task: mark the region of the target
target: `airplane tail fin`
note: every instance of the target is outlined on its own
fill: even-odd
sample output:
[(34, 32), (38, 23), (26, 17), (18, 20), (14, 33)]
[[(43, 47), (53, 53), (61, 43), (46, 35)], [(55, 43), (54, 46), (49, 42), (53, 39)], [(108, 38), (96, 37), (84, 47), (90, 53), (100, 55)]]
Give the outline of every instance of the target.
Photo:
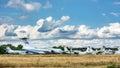
[(65, 48), (64, 46), (64, 51), (67, 52), (69, 51), (66, 46)]
[(86, 52), (88, 52), (88, 53), (93, 51), (91, 47), (89, 46), (88, 45)]
[(10, 47), (6, 47), (7, 52), (12, 51), (12, 49)]

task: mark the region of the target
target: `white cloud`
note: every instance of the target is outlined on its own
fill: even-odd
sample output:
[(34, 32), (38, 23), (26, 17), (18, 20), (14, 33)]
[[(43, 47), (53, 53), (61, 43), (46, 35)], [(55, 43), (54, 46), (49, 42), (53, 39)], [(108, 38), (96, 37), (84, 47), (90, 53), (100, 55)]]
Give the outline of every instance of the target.
[(119, 17), (120, 15), (120, 13), (112, 12), (110, 14), (116, 17)]
[(9, 24), (13, 22), (15, 20), (11, 17), (5, 16), (1, 17), (0, 18), (0, 24)]
[(5, 32), (6, 31), (5, 27), (6, 29), (5, 25), (1, 25), (0, 28), (0, 37), (1, 37), (5, 36)]
[(69, 16), (63, 16), (62, 15), (61, 20), (53, 20), (51, 16), (45, 19), (42, 19), (38, 20), (37, 24), (38, 22), (40, 26), (41, 27), (37, 30), (40, 32), (45, 32), (50, 31), (58, 27), (63, 23), (68, 20), (69, 20)]
[(48, 8), (52, 8), (52, 4), (47, 0), (46, 4), (42, 7), (46, 9)]
[(17, 8), (21, 8), (22, 6), (23, 4), (24, 6), (24, 0), (9, 0), (7, 4), (8, 7)]
[(63, 39), (59, 39), (57, 40), (40, 40), (30, 41), (30, 43), (35, 44), (32, 46), (38, 47), (40, 47), (38, 48), (45, 46), (43, 47), (47, 47), (45, 48), (55, 46), (64, 45), (62, 46), (66, 45), (65, 46), (80, 47), (84, 47), (89, 46), (96, 47), (100, 47), (104, 46), (109, 47), (119, 46), (120, 39), (99, 39), (85, 40), (77, 40)]
[(39, 10), (41, 8), (41, 4), (36, 2), (32, 2), (34, 3), (27, 3), (23, 5), (23, 6), (26, 11), (30, 11)]
[(1, 24), (3, 25), (0, 25), (0, 37), (11, 36), (17, 36), (15, 32), (14, 34), (14, 30), (18, 27), (14, 25)]
[(94, 28), (96, 29), (89, 28), (89, 27), (85, 25), (81, 25), (78, 27), (67, 25), (61, 27), (60, 25), (64, 22), (68, 20), (69, 18), (69, 16), (62, 16), (60, 20), (55, 20), (50, 16), (45, 19), (39, 19), (36, 24), (36, 26), (29, 26), (31, 25), (24, 26), (8, 25), (6, 24), (0, 25), (0, 29), (1, 35), (0, 33), (1, 38), (3, 36), (16, 36), (17, 33), (17, 37), (28, 37), (32, 39), (94, 39), (109, 38), (120, 38), (120, 23), (118, 22), (114, 23), (110, 23), (109, 26), (104, 26), (100, 28)]
[(119, 0), (118, 2), (113, 2), (114, 5), (120, 5), (120, 4)]
[[(67, 25), (63, 27), (60, 27), (60, 26), (56, 28), (51, 27), (53, 28), (52, 29), (50, 28), (51, 30), (45, 28), (44, 30), (46, 31), (37, 31), (43, 27), (43, 25), (43, 24), (42, 25), (38, 25), (34, 27), (33, 32), (31, 32), (31, 38), (46, 39), (94, 39), (109, 38), (119, 38), (120, 36), (120, 31), (119, 33), (120, 28), (120, 24), (118, 23), (112, 23), (108, 26), (105, 26), (101, 28), (97, 29), (99, 28), (93, 29), (89, 28), (89, 27), (84, 25), (80, 25), (78, 28), (74, 26)], [(44, 26), (48, 27), (49, 26), (53, 26), (51, 25), (46, 24), (48, 25), (46, 26), (45, 24)], [(40, 23), (44, 23), (45, 22), (42, 22)]]
[(35, 2), (26, 3), (24, 0), (9, 0), (7, 4), (7, 8), (8, 7), (19, 9), (23, 9), (27, 11), (32, 11), (39, 10), (41, 7), (42, 6), (41, 3)]
[(18, 18), (21, 20), (25, 20), (28, 19), (28, 16), (24, 15), (22, 15)]
[(63, 16), (62, 15), (61, 20), (66, 21), (70, 19), (70, 17), (68, 16)]
[[(58, 37), (59, 37), (59, 28), (61, 24), (68, 20), (68, 16), (64, 16), (60, 18), (62, 19), (58, 20), (55, 20), (50, 16), (45, 19), (39, 19), (37, 22), (37, 24), (33, 29), (30, 34), (30, 38), (34, 38), (35, 40), (35, 38), (46, 39), (52, 39)], [(64, 18), (64, 19), (61, 18), (65, 17)]]
[(62, 30), (67, 31), (73, 31), (75, 28), (75, 26), (65, 25), (66, 26), (62, 27)]
[(26, 37), (29, 38), (29, 35), (31, 31), (33, 28), (32, 26), (28, 25), (26, 26), (18, 26), (16, 30), (14, 30), (14, 33), (16, 33), (18, 38), (22, 38)]
[[(50, 16), (44, 19), (39, 19), (36, 24), (35, 26), (29, 26), (31, 25), (24, 26), (16, 25), (12, 25), (4, 24), (0, 25), (0, 39), (5, 37), (9, 37), (9, 39), (13, 36), (19, 38), (27, 37), (31, 39), (40, 39), (42, 40), (31, 41), (29, 42), (33, 45), (34, 43), (34, 45), (39, 47), (43, 45), (43, 44), (48, 46), (51, 45), (66, 45), (75, 47), (88, 46), (102, 46), (104, 45), (109, 46), (107, 45), (112, 46), (119, 46), (120, 42), (120, 24), (119, 22), (111, 23), (107, 26), (104, 26), (100, 28), (93, 28), (95, 29), (88, 27), (90, 26), (83, 25), (79, 25), (79, 27), (74, 27), (76, 26), (70, 25), (60, 26), (62, 23), (68, 20), (69, 20), (69, 16), (62, 16), (60, 20), (55, 20)], [(40, 46), (37, 45), (40, 44)]]
[(73, 38), (73, 35), (75, 35), (77, 31), (77, 28), (76, 30), (75, 26), (66, 25), (66, 26), (59, 28), (59, 35), (58, 33), (59, 37), (66, 39), (69, 38)]
[(101, 28), (100, 29), (98, 32), (98, 37), (101, 38), (120, 38), (120, 23), (116, 22), (118, 23), (110, 23), (109, 26), (105, 26)]
[(39, 27), (42, 27), (38, 25), (35, 26), (34, 26), (32, 30), (30, 30), (29, 38), (32, 39), (37, 39), (41, 37), (40, 33), (41, 34), (42, 33), (38, 32)]
[(45, 19), (49, 22), (53, 21), (52, 20), (52, 17), (50, 16)]
[(97, 33), (96, 29), (90, 29), (88, 26), (84, 25), (80, 25), (78, 28), (78, 32), (76, 34), (74, 38), (81, 38), (85, 39), (83, 38), (90, 39), (88, 38), (92, 39), (90, 38), (96, 38), (97, 34), (96, 36), (96, 31)]

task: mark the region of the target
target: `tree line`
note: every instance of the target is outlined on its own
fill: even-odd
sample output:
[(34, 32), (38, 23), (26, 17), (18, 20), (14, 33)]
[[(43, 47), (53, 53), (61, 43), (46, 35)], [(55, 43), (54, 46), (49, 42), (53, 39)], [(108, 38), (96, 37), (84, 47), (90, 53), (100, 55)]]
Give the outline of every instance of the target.
[(7, 47), (9, 47), (13, 50), (22, 50), (23, 47), (24, 46), (20, 44), (16, 47), (11, 44), (2, 44), (4, 45), (0, 45), (0, 54), (7, 54), (6, 46)]

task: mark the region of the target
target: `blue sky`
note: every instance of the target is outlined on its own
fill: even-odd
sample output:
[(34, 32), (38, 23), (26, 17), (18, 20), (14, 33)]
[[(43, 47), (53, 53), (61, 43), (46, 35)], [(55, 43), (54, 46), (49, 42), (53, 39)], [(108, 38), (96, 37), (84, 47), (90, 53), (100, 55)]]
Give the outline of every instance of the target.
[(0, 38), (3, 39), (8, 38), (10, 39), (27, 37), (30, 39), (38, 39), (34, 42), (33, 40), (33, 43), (37, 43), (47, 45), (61, 45), (59, 44), (66, 45), (77, 45), (75, 46), (84, 45), (92, 45), (90, 44), (97, 45), (119, 45), (120, 43), (120, 0), (0, 0)]
[[(15, 8), (11, 7), (11, 5), (9, 6), (7, 6), (9, 0), (1, 0), (0, 3), (0, 16), (3, 17), (10, 17), (14, 19), (14, 21), (8, 23), (11, 23), (9, 24), (30, 25), (35, 25), (37, 20), (41, 18), (45, 18), (49, 16), (55, 17), (53, 18), (56, 19), (56, 20), (60, 18), (61, 16), (66, 15), (70, 16), (70, 20), (64, 24), (79, 26), (77, 25), (84, 24), (90, 26), (93, 28), (96, 27), (101, 27), (105, 25), (107, 25), (112, 22), (118, 22), (120, 21), (119, 17), (120, 7), (118, 4), (114, 4), (115, 2), (119, 2), (119, 0), (89, 0), (59, 0), (60, 1), (56, 0), (24, 0), (25, 3), (36, 2), (40, 3), (42, 6), (37, 10), (30, 11), (19, 8), (21, 7)], [(24, 20), (20, 20), (19, 17), (23, 15), (29, 17)], [(51, 6), (52, 7), (44, 8), (44, 7), (48, 1)], [(110, 13), (114, 13), (118, 14), (118, 17), (117, 17), (113, 14)]]

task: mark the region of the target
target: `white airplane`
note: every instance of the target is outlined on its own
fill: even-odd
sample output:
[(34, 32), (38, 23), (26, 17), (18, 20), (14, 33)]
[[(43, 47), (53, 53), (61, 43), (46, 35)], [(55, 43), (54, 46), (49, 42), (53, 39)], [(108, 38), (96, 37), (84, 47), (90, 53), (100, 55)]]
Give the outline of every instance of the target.
[(93, 47), (88, 46), (86, 52), (86, 54), (97, 54), (98, 51), (96, 49), (95, 51), (91, 48)]
[(6, 49), (7, 53), (12, 54), (26, 54), (26, 51), (14, 50), (13, 51), (10, 47), (6, 47)]
[(44, 54), (46, 53), (42, 50), (38, 49), (23, 49), (27, 51), (26, 53), (29, 54)]
[(49, 50), (51, 50), (51, 53), (60, 54), (64, 53), (63, 52), (63, 50), (59, 49), (50, 48)]
[(120, 47), (118, 47), (118, 51), (115, 52), (115, 54), (120, 54)]
[(103, 46), (100, 51), (102, 55), (103, 54), (114, 54), (114, 51), (109, 49), (110, 50), (106, 50), (104, 46)]
[(27, 51), (27, 54), (45, 54), (46, 53), (45, 50), (41, 49), (38, 49), (31, 46), (30, 45), (27, 39), (28, 38), (20, 38), (25, 44), (24, 46), (23, 44), (23, 49)]
[(94, 51), (89, 45), (86, 50), (87, 51), (78, 51), (78, 54), (96, 54), (97, 52), (98, 51)]
[(24, 39), (20, 39), (25, 43), (25, 47), (23, 47), (23, 49), (28, 51), (28, 53), (32, 54), (36, 53), (34, 54), (49, 54), (51, 53), (60, 54), (64, 52), (60, 49), (49, 48), (45, 49), (41, 48), (43, 49), (38, 49), (31, 46), (30, 45), (28, 41), (27, 42), (27, 38), (22, 38)]
[(87, 50), (83, 52), (83, 51), (76, 50), (72, 50), (72, 48), (71, 46), (69, 51), (66, 46), (65, 48), (64, 46), (64, 52), (68, 54), (93, 54), (95, 52), (90, 48), (92, 47), (87, 47)]
[(74, 50), (74, 53), (77, 54), (86, 54), (86, 52), (84, 51)]
[(68, 49), (65, 45), (64, 47), (64, 52), (68, 54), (78, 54), (78, 51), (76, 50), (73, 51), (72, 47), (71, 46), (69, 47), (70, 49), (69, 51)]
[(68, 50), (66, 46), (64, 46), (64, 53), (70, 54), (70, 51)]
[(91, 54), (93, 51), (90, 46), (88, 46), (86, 52), (86, 54)]

